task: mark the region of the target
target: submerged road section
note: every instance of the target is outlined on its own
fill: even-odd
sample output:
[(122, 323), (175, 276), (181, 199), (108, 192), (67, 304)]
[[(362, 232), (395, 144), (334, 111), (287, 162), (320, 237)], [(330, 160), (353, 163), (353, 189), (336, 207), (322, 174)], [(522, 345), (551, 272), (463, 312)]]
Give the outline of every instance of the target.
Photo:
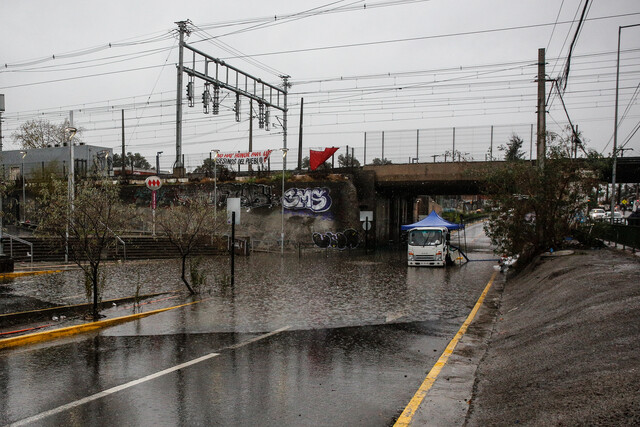
[[(473, 262), (493, 257), (479, 226), (468, 229), (470, 263), (447, 268), (408, 268), (405, 253), (392, 252), (369, 255), (335, 251), (282, 258), (267, 254), (255, 254), (238, 260), (235, 288), (215, 284), (216, 273), (227, 266), (224, 259), (209, 260), (210, 275), (206, 301), (93, 332), (0, 352), (0, 423), (22, 425), (63, 425), (76, 422), (87, 425), (212, 425), (389, 425), (395, 422), (459, 330), (494, 272), (492, 262)], [(152, 263), (147, 274), (156, 274), (164, 268)]]

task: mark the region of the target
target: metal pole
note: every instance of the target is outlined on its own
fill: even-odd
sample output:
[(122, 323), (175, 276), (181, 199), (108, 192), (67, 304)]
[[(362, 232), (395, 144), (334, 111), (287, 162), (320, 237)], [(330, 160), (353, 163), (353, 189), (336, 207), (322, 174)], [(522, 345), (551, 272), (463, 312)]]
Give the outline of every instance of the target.
[(455, 127), (453, 127), (452, 144), (452, 162), (455, 162)]
[(122, 171), (121, 176), (122, 174), (122, 179), (124, 180), (126, 176), (126, 167), (125, 140), (124, 119), (124, 109), (122, 109), (121, 112), (121, 126), (122, 132), (121, 141)]
[(541, 47), (538, 51), (538, 83), (537, 128), (537, 160), (539, 168), (543, 168), (546, 154), (546, 92), (545, 59), (545, 49)]
[(25, 187), (24, 166), (24, 158), (27, 154), (25, 150), (25, 152), (20, 152), (23, 154), (22, 157), (22, 165), (21, 169), (22, 181), (22, 221), (24, 224), (26, 217), (26, 212), (25, 208), (26, 198)]
[(611, 214), (611, 224), (614, 224), (614, 214), (616, 194), (616, 187), (615, 189), (616, 182), (617, 154), (618, 113), (619, 91), (619, 72), (620, 54), (621, 32), (623, 26), (619, 26), (618, 35), (617, 53), (616, 76), (615, 105), (614, 130), (613, 147), (612, 185), (610, 208)]
[(304, 98), (301, 98), (300, 114), (299, 127), (299, 133), (298, 156), (298, 170), (302, 170), (302, 154), (303, 132), (303, 116), (304, 102)]
[(73, 115), (71, 110), (70, 115), (70, 126), (67, 128), (65, 128), (65, 136), (67, 131), (70, 133), (68, 142), (70, 150), (70, 163), (68, 179), (68, 192), (69, 202), (68, 213), (65, 236), (65, 263), (68, 263), (69, 249), (69, 228), (71, 217), (71, 213), (73, 212), (74, 186), (73, 169), (71, 165), (73, 165), (73, 142), (72, 140), (77, 130), (77, 129), (73, 127)]
[(283, 154), (282, 180), (282, 189), (281, 212), (281, 256), (285, 255), (284, 254), (284, 235), (285, 237), (284, 228), (284, 216), (285, 186), (284, 188), (285, 182), (285, 161), (288, 149), (286, 148), (282, 148)]
[(162, 152), (164, 151), (158, 151), (156, 155), (156, 173), (159, 177), (160, 172), (159, 159), (160, 154), (164, 153)]
[(420, 162), (419, 161), (419, 129), (417, 129), (416, 134), (416, 163)]
[[(186, 31), (187, 21), (181, 21), (176, 23), (179, 28), (179, 61), (177, 71), (177, 81), (176, 104), (176, 159), (174, 165), (174, 174), (178, 173), (180, 176), (182, 169), (182, 92), (184, 65), (184, 35)], [(180, 169), (176, 171), (179, 167)]]
[(494, 127), (492, 124), (491, 129), (490, 146), (490, 161), (493, 161), (493, 143), (494, 131)]
[(236, 212), (232, 211), (232, 221), (231, 247), (231, 283), (232, 287), (234, 285), (235, 267), (235, 221), (236, 223), (235, 216)]
[(533, 124), (531, 124), (530, 127), (530, 160), (534, 160), (532, 158), (532, 152), (533, 134)]
[(364, 133), (364, 161), (363, 166), (366, 165), (366, 161), (367, 143), (367, 135), (365, 131)]
[[(283, 93), (284, 91), (283, 98), (284, 96), (283, 105), (283, 149), (287, 150), (287, 115), (288, 111), (287, 106), (287, 99), (288, 89), (289, 85), (288, 80), (290, 76), (282, 76), (283, 82)], [(286, 150), (283, 159), (283, 172), (286, 168)], [(284, 171), (283, 174), (284, 177)]]
[(219, 150), (215, 149), (210, 151), (215, 153), (214, 159), (214, 224), (217, 224), (217, 159), (219, 151)]

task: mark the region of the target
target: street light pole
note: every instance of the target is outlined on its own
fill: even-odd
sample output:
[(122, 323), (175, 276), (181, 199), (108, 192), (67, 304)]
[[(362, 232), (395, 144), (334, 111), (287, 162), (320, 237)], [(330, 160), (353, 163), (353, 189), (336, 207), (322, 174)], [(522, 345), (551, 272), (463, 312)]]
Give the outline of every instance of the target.
[(68, 213), (65, 237), (65, 263), (68, 263), (69, 247), (68, 248), (69, 236), (69, 225), (71, 214), (73, 210), (74, 192), (74, 170), (73, 166), (74, 162), (73, 145), (72, 141), (73, 137), (78, 130), (74, 127), (65, 127), (65, 134), (69, 133), (70, 160), (68, 179), (68, 194), (69, 202)]
[(620, 55), (621, 32), (623, 28), (627, 28), (640, 26), (640, 24), (632, 24), (634, 25), (619, 26), (618, 36), (617, 53), (616, 78), (615, 101), (614, 133), (613, 144), (613, 150), (612, 154), (613, 158), (612, 175), (612, 186), (610, 210), (611, 212), (611, 224), (614, 224), (615, 219), (614, 218), (616, 191), (615, 187), (616, 183), (617, 155), (618, 115), (619, 85), (619, 77)]
[(22, 154), (21, 172), (22, 180), (22, 222), (24, 223), (26, 220), (26, 206), (25, 208), (26, 200), (25, 184), (24, 167), (24, 159), (27, 154), (26, 150), (19, 153)]
[(284, 188), (285, 180), (285, 161), (288, 150), (288, 148), (282, 148), (283, 155), (282, 178), (282, 189), (281, 212), (281, 256), (285, 255), (284, 254), (284, 235), (285, 237), (284, 228), (284, 216), (285, 186)]
[(156, 155), (156, 175), (160, 176), (159, 175), (160, 173), (159, 162), (159, 156), (164, 152), (162, 151), (158, 151)]
[(214, 223), (217, 223), (217, 158), (220, 150), (216, 149), (212, 149), (211, 152), (215, 153), (215, 155), (213, 159), (214, 161)]

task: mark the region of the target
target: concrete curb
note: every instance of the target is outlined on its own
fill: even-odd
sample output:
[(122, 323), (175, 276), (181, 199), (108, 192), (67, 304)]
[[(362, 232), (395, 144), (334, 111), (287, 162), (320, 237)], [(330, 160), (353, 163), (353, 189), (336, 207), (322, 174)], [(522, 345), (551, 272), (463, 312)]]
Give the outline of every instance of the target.
[(82, 333), (88, 332), (138, 319), (171, 310), (191, 305), (201, 302), (206, 300), (199, 300), (192, 302), (183, 304), (176, 306), (164, 308), (146, 312), (93, 322), (61, 328), (49, 331), (44, 331), (6, 339), (0, 340), (0, 351), (6, 349), (26, 345), (39, 343), (52, 340), (57, 338), (66, 337)]
[[(463, 340), (466, 344), (467, 331), (472, 324), (477, 324), (476, 320), (479, 312), (485, 313), (485, 301), (491, 290), (498, 275), (498, 271), (495, 271), (467, 318), (433, 367), (432, 367), (424, 381), (395, 423), (394, 427), (421, 425), (434, 425), (433, 406), (428, 403), (434, 399), (425, 400), (433, 386), (442, 384), (442, 376), (447, 375), (447, 382), (452, 374), (452, 363), (447, 363), (452, 356), (459, 354), (459, 348), (456, 352), (456, 348)], [(447, 411), (447, 416), (459, 412), (463, 415), (462, 420), (466, 414), (466, 397), (464, 401), (464, 410), (460, 411), (448, 402), (452, 396), (455, 401), (460, 395), (473, 388), (475, 366), (471, 362), (470, 368), (454, 375), (463, 378), (460, 382), (466, 384), (457, 388), (447, 396), (443, 396), (438, 403), (446, 406), (454, 411)], [(447, 421), (441, 425), (450, 425), (451, 418), (444, 417), (440, 412), (439, 416)], [(450, 389), (449, 385), (444, 389)]]
[(44, 270), (42, 271), (26, 271), (20, 272), (4, 273), (0, 273), (0, 280), (21, 277), (25, 276), (38, 275), (50, 274), (59, 273), (66, 270)]

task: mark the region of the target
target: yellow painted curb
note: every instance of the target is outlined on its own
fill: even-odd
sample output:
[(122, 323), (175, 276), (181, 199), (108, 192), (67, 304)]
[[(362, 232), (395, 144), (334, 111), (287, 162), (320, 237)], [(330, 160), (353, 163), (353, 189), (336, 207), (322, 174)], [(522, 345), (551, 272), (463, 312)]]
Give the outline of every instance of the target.
[[(52, 312), (66, 310), (72, 310), (87, 307), (91, 309), (92, 303), (80, 303), (82, 304), (77, 304), (62, 306), (57, 306), (19, 312), (15, 312), (0, 314), (0, 319), (13, 317), (23, 315), (29, 315), (47, 312)], [(133, 302), (134, 297), (129, 297), (127, 298), (119, 298), (106, 300), (102, 301), (102, 304), (117, 303), (128, 302), (122, 300), (130, 300)], [(150, 294), (140, 295), (139, 299), (155, 297), (169, 293), (173, 293), (176, 291), (170, 291), (168, 292), (162, 292)]]
[(42, 271), (26, 271), (22, 272), (4, 273), (0, 273), (0, 280), (4, 278), (13, 278), (25, 276), (35, 275), (52, 274), (62, 272), (65, 270), (44, 270)]
[(206, 300), (200, 300), (176, 306), (164, 308), (146, 312), (93, 322), (61, 328), (53, 330), (34, 333), (16, 337), (8, 338), (0, 341), (0, 350), (29, 344), (33, 344), (48, 341), (57, 338), (70, 336), (123, 323), (163, 312), (187, 306), (201, 302)]
[(424, 399), (427, 393), (436, 380), (440, 372), (453, 352), (457, 344), (465, 333), (482, 305), (485, 298), (493, 283), (498, 272), (495, 270), (489, 281), (474, 307), (461, 327), (454, 337), (450, 342), (419, 388), (394, 425), (394, 427), (405, 426), (409, 426), (413, 417)]

